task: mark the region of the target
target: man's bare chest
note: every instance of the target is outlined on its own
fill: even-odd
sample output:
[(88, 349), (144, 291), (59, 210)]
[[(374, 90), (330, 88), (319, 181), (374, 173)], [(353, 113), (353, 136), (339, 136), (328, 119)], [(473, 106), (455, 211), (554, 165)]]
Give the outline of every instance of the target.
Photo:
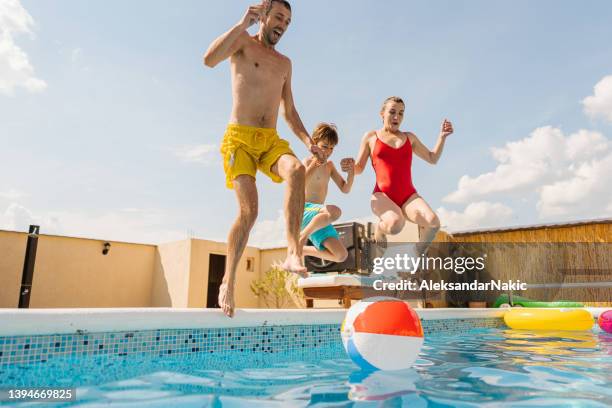
[(249, 50), (245, 50), (242, 54), (237, 56), (236, 62), (238, 72), (242, 74), (248, 81), (261, 81), (261, 80), (284, 83), (288, 72), (285, 62), (279, 57), (268, 55), (263, 52), (256, 52)]

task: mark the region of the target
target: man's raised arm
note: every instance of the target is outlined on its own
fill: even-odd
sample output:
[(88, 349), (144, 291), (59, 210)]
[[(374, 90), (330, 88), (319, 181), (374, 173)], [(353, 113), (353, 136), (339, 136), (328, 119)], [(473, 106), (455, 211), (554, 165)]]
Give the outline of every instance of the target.
[(241, 48), (242, 44), (241, 40), (249, 35), (245, 32), (249, 27), (257, 22), (265, 12), (263, 4), (249, 7), (239, 23), (238, 23), (228, 31), (216, 39), (209, 47), (204, 56), (204, 64), (209, 67), (213, 67), (229, 57)]

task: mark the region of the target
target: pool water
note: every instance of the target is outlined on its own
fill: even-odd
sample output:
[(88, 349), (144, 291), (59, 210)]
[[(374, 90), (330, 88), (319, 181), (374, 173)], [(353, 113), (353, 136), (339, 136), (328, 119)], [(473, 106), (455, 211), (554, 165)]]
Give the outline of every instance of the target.
[[(435, 334), (427, 337), (414, 369), (395, 372), (362, 372), (347, 358), (340, 341), (324, 348), (281, 353), (232, 353), (140, 358), (83, 358), (59, 359), (43, 363), (0, 368), (0, 382), (1, 386), (77, 386), (77, 400), (72, 406), (106, 406), (110, 403), (127, 407), (367, 407), (371, 406), (398, 407), (457, 407), (496, 406), (605, 407), (612, 406), (612, 335), (601, 332), (536, 332), (501, 329), (476, 329), (460, 334)], [(62, 404), (42, 403), (45, 407), (68, 405)]]

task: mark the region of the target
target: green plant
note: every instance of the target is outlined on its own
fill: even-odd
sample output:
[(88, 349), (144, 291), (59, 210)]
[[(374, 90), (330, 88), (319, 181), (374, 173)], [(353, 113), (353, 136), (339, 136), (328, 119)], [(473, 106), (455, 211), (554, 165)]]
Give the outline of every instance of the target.
[(261, 298), (267, 307), (282, 308), (292, 301), (299, 306), (305, 303), (302, 290), (297, 287), (296, 282), (295, 275), (288, 272), (278, 267), (272, 267), (259, 279), (251, 282), (250, 289), (256, 297)]

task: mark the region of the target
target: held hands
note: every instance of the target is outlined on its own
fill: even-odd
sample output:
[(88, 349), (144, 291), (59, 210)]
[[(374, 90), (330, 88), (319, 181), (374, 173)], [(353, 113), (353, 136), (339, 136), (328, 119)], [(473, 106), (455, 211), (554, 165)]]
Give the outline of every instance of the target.
[(350, 174), (354, 173), (355, 167), (355, 162), (353, 158), (345, 158), (340, 161), (342, 171), (346, 172)]
[(310, 143), (309, 150), (313, 155), (319, 162), (320, 163), (325, 163), (326, 161), (325, 156), (321, 148), (315, 144)]
[(446, 119), (445, 118), (441, 126), (440, 135), (444, 137), (446, 137), (452, 134), (453, 132), (453, 127), (451, 122)]
[(261, 4), (249, 7), (242, 18), (239, 23), (242, 26), (246, 29), (259, 21), (264, 17), (265, 11), (265, 6), (263, 2)]

